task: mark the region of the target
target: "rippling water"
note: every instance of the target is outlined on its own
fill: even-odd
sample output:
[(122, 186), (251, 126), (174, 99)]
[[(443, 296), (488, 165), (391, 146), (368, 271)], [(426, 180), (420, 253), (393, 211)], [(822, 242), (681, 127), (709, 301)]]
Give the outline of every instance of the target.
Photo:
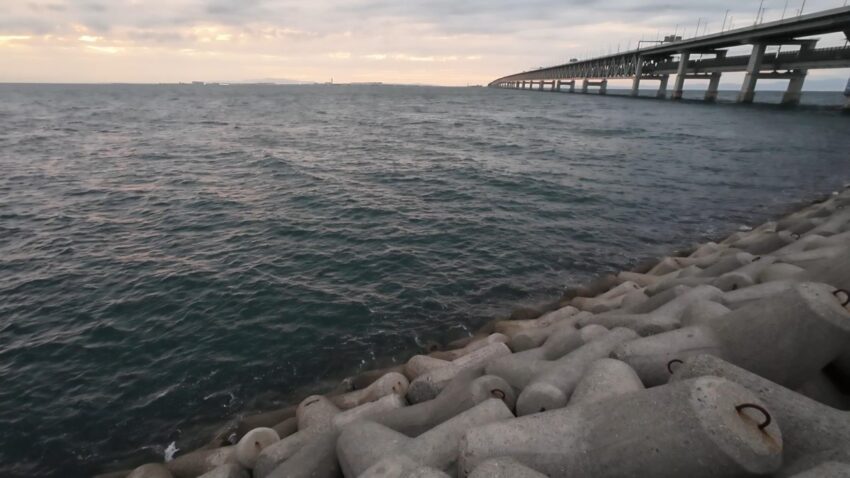
[[(337, 379), (382, 360), (402, 359), (424, 341), (454, 339), (520, 302), (556, 296), (562, 287), (775, 214), (795, 201), (836, 188), (850, 177), (850, 119), (831, 108), (809, 107), (791, 111), (765, 106), (709, 105), (496, 90), (405, 87), (0, 86), (0, 407), (0, 476), (83, 476), (105, 464), (159, 458), (168, 444), (245, 409), (284, 400), (296, 390), (321, 379)], [(821, 104), (840, 104), (841, 95), (820, 94), (807, 99)]]

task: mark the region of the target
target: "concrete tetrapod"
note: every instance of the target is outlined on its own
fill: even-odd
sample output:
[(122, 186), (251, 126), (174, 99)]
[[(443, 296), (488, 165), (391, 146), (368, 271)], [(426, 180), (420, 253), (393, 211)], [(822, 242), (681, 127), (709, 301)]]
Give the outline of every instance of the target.
[(592, 363), (576, 386), (568, 404), (570, 406), (582, 403), (592, 403), (612, 397), (643, 390), (644, 386), (632, 368), (623, 362), (608, 358), (603, 358)]
[(704, 285), (694, 288), (676, 297), (652, 312), (644, 314), (625, 314), (611, 313), (601, 314), (583, 318), (579, 320), (579, 326), (594, 324), (601, 325), (609, 328), (618, 327), (626, 327), (636, 331), (641, 336), (652, 335), (680, 328), (682, 316), (686, 310), (692, 303), (702, 300), (709, 300), (721, 297), (723, 292), (715, 287)]
[(537, 319), (525, 320), (506, 320), (497, 322), (494, 327), (495, 332), (503, 334), (509, 337), (512, 337), (519, 332), (530, 329), (546, 327), (569, 319), (581, 311), (571, 306), (567, 306), (546, 314)]
[(322, 396), (309, 397), (300, 403), (296, 412), (300, 431), (263, 449), (257, 458), (253, 470), (253, 477), (258, 478), (284, 476), (310, 476), (312, 472), (316, 477), (332, 476), (338, 472), (337, 462), (333, 459), (334, 445), (339, 429), (347, 424), (357, 420), (371, 418), (405, 406), (403, 399), (394, 394), (343, 412), (327, 398)]
[(502, 400), (487, 400), (422, 434), (415, 438), (411, 438), (377, 423), (369, 421), (359, 421), (348, 426), (342, 431), (337, 444), (337, 455), (345, 477), (356, 477), (384, 458), (396, 455), (404, 455), (420, 465), (444, 471), (454, 466), (457, 460), (458, 444), (462, 435), (471, 427), (514, 417)]
[(782, 294), (749, 303), (706, 325), (693, 326), (633, 341), (618, 347), (611, 357), (624, 361), (634, 368), (646, 386), (654, 386), (666, 381), (672, 361), (703, 353), (710, 353), (783, 385), (793, 388), (799, 387), (842, 353), (850, 340), (850, 312), (841, 305), (834, 288), (825, 284), (804, 283), (795, 285)]
[(749, 389), (763, 402), (767, 405), (773, 418), (779, 421), (782, 428), (784, 465), (789, 466), (802, 457), (830, 450), (837, 446), (850, 443), (850, 413), (837, 410), (819, 403), (782, 386), (711, 355), (699, 355), (685, 360), (683, 364), (677, 367), (671, 378), (671, 383), (692, 380), (693, 378), (707, 375), (720, 377), (734, 382)]
[(700, 285), (709, 284), (721, 276), (739, 269), (751, 263), (757, 257), (745, 252), (741, 252), (734, 254), (726, 255), (716, 263), (692, 275), (686, 276), (680, 274), (679, 276), (654, 283), (646, 288), (646, 293), (651, 296), (657, 294), (677, 285), (687, 285), (693, 287)]
[(359, 475), (358, 478), (449, 478), (449, 475), (433, 468), (420, 465), (405, 455), (395, 455), (381, 460)]
[(607, 357), (616, 347), (625, 342), (636, 339), (637, 335), (634, 331), (623, 328), (616, 328), (605, 335), (584, 345), (578, 349), (551, 363), (535, 376), (519, 395), (516, 406), (518, 417), (566, 406), (568, 400), (576, 386), (589, 366), (598, 359)]
[(562, 334), (566, 330), (577, 330), (576, 323), (583, 318), (592, 316), (591, 313), (583, 311), (573, 316), (568, 320), (556, 323), (547, 327), (530, 329), (522, 331), (514, 335), (510, 341), (509, 346), (515, 353), (524, 352), (528, 350), (540, 347), (553, 336)]
[(384, 375), (364, 389), (353, 391), (345, 394), (327, 397), (338, 407), (343, 410), (351, 409), (369, 402), (375, 401), (385, 396), (393, 394), (404, 396), (407, 392), (409, 385), (408, 380), (402, 373), (392, 372)]
[(546, 476), (522, 464), (511, 458), (507, 458), (503, 457), (486, 460), (476, 467), (473, 472), (469, 474), (469, 478), (546, 478)]
[(753, 235), (735, 242), (732, 247), (737, 248), (754, 255), (762, 255), (771, 253), (799, 239), (799, 236), (789, 231), (781, 231), (777, 232), (769, 231), (765, 231), (758, 234)]
[(487, 363), (496, 358), (511, 354), (511, 350), (503, 343), (494, 343), (455, 360), (446, 366), (434, 369), (417, 377), (410, 385), (407, 396), (411, 403), (418, 403), (432, 399), (459, 373), (465, 370), (483, 370)]
[(554, 361), (570, 353), (589, 342), (605, 335), (608, 331), (604, 327), (593, 325), (577, 330), (571, 326), (562, 328), (553, 334), (542, 346), (496, 359), (485, 367), (486, 373), (502, 377), (512, 386), (518, 389), (523, 389), (535, 376), (550, 368), (554, 365)]
[(792, 478), (846, 478), (850, 477), (850, 464), (832, 461), (834, 462), (826, 462), (816, 467), (794, 475)]
[(197, 478), (250, 478), (248, 471), (237, 465), (229, 464), (220, 466), (209, 472)]
[(463, 347), (456, 349), (433, 352), (429, 355), (433, 358), (449, 361), (454, 360), (493, 343), (508, 343), (510, 338), (503, 334), (497, 333), (493, 333), (482, 339), (474, 340)]
[(220, 466), (228, 464), (238, 464), (235, 452), (236, 448), (234, 445), (213, 449), (203, 449), (192, 452), (185, 455), (179, 456), (164, 464), (175, 478), (194, 478), (210, 471)]
[(257, 458), (263, 449), (272, 444), (277, 442), (281, 439), (275, 430), (268, 428), (258, 428), (248, 432), (236, 445), (236, 458), (240, 465), (248, 469), (253, 468)]
[(163, 465), (155, 463), (151, 463), (140, 466), (134, 469), (126, 478), (173, 478), (171, 472)]
[(703, 377), (618, 396), (594, 403), (587, 402), (566, 408), (472, 428), (466, 433), (460, 445), (459, 476), (466, 477), (480, 464), (489, 458), (510, 457), (548, 476), (610, 478), (687, 478), (744, 477), (770, 474), (781, 467), (782, 439), (777, 421), (766, 419), (773, 412), (750, 391), (730, 381), (714, 377)]
[(372, 418), (372, 420), (396, 431), (409, 436), (417, 436), (465, 411), (489, 399), (495, 398), (503, 400), (509, 409), (513, 409), (516, 401), (516, 395), (512, 387), (505, 381), (499, 377), (491, 375), (480, 376), (480, 372), (468, 371), (460, 374), (434, 399), (406, 407), (388, 411)]

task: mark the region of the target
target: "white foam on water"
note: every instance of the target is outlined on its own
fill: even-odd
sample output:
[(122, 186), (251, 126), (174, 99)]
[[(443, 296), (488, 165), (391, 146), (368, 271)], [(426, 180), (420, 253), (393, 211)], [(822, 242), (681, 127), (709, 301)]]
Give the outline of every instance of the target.
[(176, 447), (176, 442), (171, 442), (165, 450), (164, 453), (164, 462), (168, 462), (172, 461), (175, 455), (180, 449)]

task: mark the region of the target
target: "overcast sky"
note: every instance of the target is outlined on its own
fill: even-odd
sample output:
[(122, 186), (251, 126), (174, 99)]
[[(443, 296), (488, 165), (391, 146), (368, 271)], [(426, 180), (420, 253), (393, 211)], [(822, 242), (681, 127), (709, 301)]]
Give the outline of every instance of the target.
[[(638, 41), (677, 31), (691, 37), (698, 31), (718, 31), (728, 8), (728, 22), (738, 27), (754, 23), (760, 1), (642, 0), (223, 0), (0, 0), (0, 82), (125, 82), (236, 81), (278, 79), (349, 82), (368, 81), (454, 85), (486, 83), (501, 75), (636, 45)], [(801, 0), (765, 0), (765, 21), (798, 13)], [(816, 80), (834, 82), (838, 90), (847, 80), (846, 70), (818, 73)], [(841, 6), (845, 0), (806, 0), (806, 12)]]

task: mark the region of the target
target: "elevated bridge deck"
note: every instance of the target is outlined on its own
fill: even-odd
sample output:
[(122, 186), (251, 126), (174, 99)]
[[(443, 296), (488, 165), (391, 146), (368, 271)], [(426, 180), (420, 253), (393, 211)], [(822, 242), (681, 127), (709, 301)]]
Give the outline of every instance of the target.
[[(716, 100), (721, 74), (729, 72), (746, 72), (745, 78), (737, 101), (745, 103), (753, 102), (757, 80), (761, 78), (790, 80), (782, 102), (786, 104), (798, 104), (807, 72), (813, 69), (850, 68), (850, 46), (827, 48), (817, 48), (818, 39), (811, 36), (840, 33), (850, 41), (850, 7), (843, 7), (704, 36), (670, 42), (656, 46), (514, 74), (493, 81), (489, 86), (507, 88), (532, 88), (559, 91), (566, 85), (572, 93), (577, 90), (577, 81), (582, 82), (580, 91), (587, 93), (590, 87), (597, 87), (600, 94), (607, 93), (607, 79), (633, 79), (632, 95), (637, 96), (642, 79), (660, 81), (657, 97), (667, 97), (668, 82), (671, 75), (676, 75), (676, 81), (671, 94), (671, 99), (680, 99), (686, 79), (704, 79), (710, 82), (704, 99), (711, 101)], [(749, 44), (752, 48), (749, 55), (729, 55), (729, 49)], [(767, 46), (792, 47), (793, 51), (766, 53)], [(847, 105), (850, 109), (850, 90)]]

